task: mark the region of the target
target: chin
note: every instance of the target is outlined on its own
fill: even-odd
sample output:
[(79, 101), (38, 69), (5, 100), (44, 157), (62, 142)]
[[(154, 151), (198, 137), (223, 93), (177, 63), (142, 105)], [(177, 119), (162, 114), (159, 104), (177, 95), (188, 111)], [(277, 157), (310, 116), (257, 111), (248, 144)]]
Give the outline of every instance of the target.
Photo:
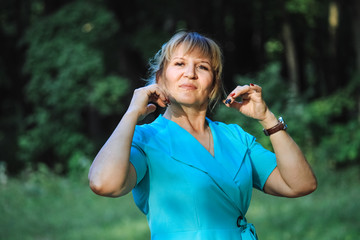
[(181, 96), (177, 96), (173, 97), (171, 101), (178, 103), (178, 104), (190, 107), (193, 106), (195, 107), (196, 106), (206, 105), (207, 107), (207, 99), (203, 99), (195, 98), (193, 95), (189, 96), (191, 94), (182, 94)]
[(181, 96), (183, 97), (178, 97), (174, 99), (174, 100), (180, 104), (194, 104), (198, 101), (192, 97), (187, 97)]
[(206, 109), (207, 105), (206, 103), (201, 103), (197, 101), (177, 101), (178, 104), (182, 106), (191, 107), (198, 108), (202, 106), (205, 106)]

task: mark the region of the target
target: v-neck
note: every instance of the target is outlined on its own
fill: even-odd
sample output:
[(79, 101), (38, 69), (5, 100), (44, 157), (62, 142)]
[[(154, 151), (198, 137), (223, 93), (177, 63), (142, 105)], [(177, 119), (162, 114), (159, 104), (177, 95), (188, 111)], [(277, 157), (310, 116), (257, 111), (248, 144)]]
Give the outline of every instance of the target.
[[(228, 141), (227, 139), (218, 134), (216, 123), (207, 118), (206, 119), (212, 132), (214, 144), (214, 156), (191, 134), (174, 121), (165, 118), (162, 116), (157, 119), (165, 124), (161, 126), (166, 126), (166, 131), (169, 135), (170, 151), (169, 153), (171, 158), (177, 161), (199, 170), (207, 174), (226, 195), (231, 202), (242, 212), (240, 205), (241, 201), (240, 197), (242, 196), (241, 191), (234, 179), (245, 156), (246, 151), (236, 151), (229, 149), (232, 146), (224, 146)], [(239, 163), (234, 166), (231, 162), (225, 161), (227, 159), (239, 159)], [(226, 149), (222, 150), (222, 146)]]
[(216, 141), (214, 131), (214, 130), (211, 123), (213, 122), (208, 118), (206, 117), (205, 119), (208, 124), (210, 132), (210, 137), (212, 138), (213, 148), (214, 155), (195, 137), (188, 131), (184, 128), (182, 127), (177, 123), (172, 120), (166, 118), (161, 115), (160, 116), (161, 118), (174, 124), (185, 132), (186, 132), (186, 134), (190, 135), (191, 138), (200, 145), (202, 149), (206, 151), (211, 157), (215, 159), (216, 157), (216, 149), (215, 151)]

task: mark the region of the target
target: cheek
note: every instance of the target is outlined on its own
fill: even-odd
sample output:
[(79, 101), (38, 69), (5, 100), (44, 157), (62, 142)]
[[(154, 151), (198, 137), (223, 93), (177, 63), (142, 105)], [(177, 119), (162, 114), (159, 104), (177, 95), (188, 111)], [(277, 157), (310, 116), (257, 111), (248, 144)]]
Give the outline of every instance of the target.
[(163, 81), (164, 86), (165, 86), (169, 88), (173, 87), (176, 84), (179, 74), (175, 71), (168, 70), (166, 73), (164, 78)]
[(206, 85), (207, 87), (205, 88), (210, 89), (210, 91), (214, 88), (215, 84), (215, 80), (213, 76), (212, 75), (207, 77)]

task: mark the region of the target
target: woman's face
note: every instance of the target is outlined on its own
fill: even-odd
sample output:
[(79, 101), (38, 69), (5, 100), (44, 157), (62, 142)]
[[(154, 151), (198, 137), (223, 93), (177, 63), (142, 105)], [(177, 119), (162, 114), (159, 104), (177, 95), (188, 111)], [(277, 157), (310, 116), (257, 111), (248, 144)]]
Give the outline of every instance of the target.
[(184, 48), (180, 45), (175, 51), (172, 56), (166, 67), (163, 75), (159, 77), (158, 82), (168, 94), (171, 102), (174, 103), (178, 103), (182, 105), (196, 107), (207, 107), (210, 93), (213, 87), (213, 68), (212, 70), (210, 59), (204, 56), (196, 49), (185, 54)]

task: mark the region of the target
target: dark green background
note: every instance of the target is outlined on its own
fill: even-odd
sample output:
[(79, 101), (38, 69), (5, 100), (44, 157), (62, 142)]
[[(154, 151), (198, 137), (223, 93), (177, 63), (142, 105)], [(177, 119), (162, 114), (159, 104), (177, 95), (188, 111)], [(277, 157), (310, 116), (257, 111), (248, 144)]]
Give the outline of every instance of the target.
[[(2, 150), (1, 162), (5, 163), (9, 173), (18, 173), (26, 167), (36, 167), (37, 163), (42, 162), (62, 173), (66, 173), (82, 158), (91, 159), (106, 139), (126, 109), (134, 89), (145, 84), (143, 80), (147, 75), (147, 62), (168, 38), (180, 29), (200, 32), (215, 39), (221, 46), (224, 52), (225, 65), (223, 77), (227, 91), (239, 84), (257, 83), (264, 87), (264, 96), (272, 111), (288, 120), (290, 131), (303, 147), (315, 148), (321, 152), (323, 161), (340, 166), (359, 163), (360, 135), (358, 128), (360, 116), (359, 84), (360, 56), (360, 7), (358, 1), (338, 1), (323, 0), (225, 1), (212, 0), (202, 1), (146, 1), (136, 0), (127, 2), (119, 1), (48, 1), (2, 0), (0, 4), (1, 37), (0, 80), (0, 116), (0, 146)], [(230, 122), (236, 121), (255, 133), (259, 130), (245, 119), (240, 121), (238, 115), (220, 108), (211, 113), (218, 120)], [(217, 113), (225, 110), (227, 116)]]
[[(256, 195), (249, 214), (263, 239), (356, 239), (359, 235), (357, 205), (360, 195), (358, 188), (360, 155), (360, 1), (312, 0), (226, 0), (177, 1), (143, 0), (121, 1), (100, 0), (76, 1), (44, 0), (0, 0), (0, 7), (0, 207), (0, 239), (21, 239), (19, 232), (31, 239), (141, 239), (148, 234), (145, 220), (136, 210), (129, 197), (122, 199), (106, 199), (93, 195), (87, 187), (86, 175), (92, 159), (114, 129), (128, 105), (134, 89), (145, 84), (148, 60), (173, 34), (181, 29), (200, 32), (216, 40), (222, 48), (224, 55), (224, 82), (227, 91), (231, 91), (236, 85), (254, 83), (261, 85), (266, 102), (276, 115), (282, 115), (287, 121), (290, 133), (304, 151), (319, 178), (319, 189), (308, 197), (292, 200)], [(271, 149), (268, 139), (262, 134), (261, 127), (256, 121), (244, 117), (221, 104), (208, 114), (215, 120), (240, 124), (247, 131), (256, 136), (265, 147)], [(155, 117), (149, 115), (148, 122)]]

